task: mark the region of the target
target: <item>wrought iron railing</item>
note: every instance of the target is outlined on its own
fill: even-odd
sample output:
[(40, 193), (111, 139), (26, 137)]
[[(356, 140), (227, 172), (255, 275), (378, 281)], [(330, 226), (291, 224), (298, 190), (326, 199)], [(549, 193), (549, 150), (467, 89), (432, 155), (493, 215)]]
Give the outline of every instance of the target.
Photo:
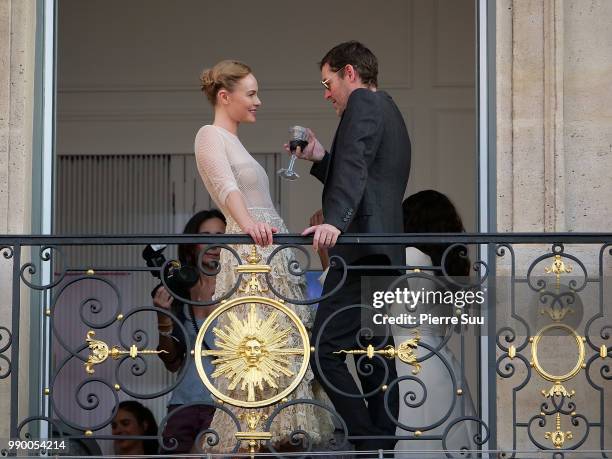
[[(276, 457), (355, 454), (352, 446), (366, 440), (398, 440), (395, 457), (474, 457), (484, 454), (501, 457), (532, 457), (535, 451), (559, 458), (586, 450), (595, 457), (608, 457), (612, 436), (610, 423), (605, 421), (612, 411), (610, 357), (612, 294), (612, 234), (543, 233), (535, 234), (444, 234), (342, 235), (338, 244), (376, 244), (425, 247), (445, 245), (439, 264), (389, 266), (349, 265), (336, 256), (330, 259), (338, 282), (326, 290), (305, 297), (288, 294), (273, 267), (284, 262), (287, 276), (312, 279), (308, 237), (275, 235), (276, 248), (263, 260), (250, 244), (248, 235), (117, 236), (0, 236), (0, 280), (4, 289), (0, 333), (0, 385), (10, 412), (0, 415), (5, 454), (41, 447), (38, 440), (66, 441), (63, 450), (55, 443), (45, 445), (56, 454), (109, 454), (112, 441), (126, 438), (108, 431), (122, 399), (142, 400), (156, 412), (160, 427), (156, 435), (131, 435), (131, 439), (152, 441), (170, 455), (178, 441), (163, 432), (168, 422), (194, 405), (207, 405), (226, 415), (231, 431), (216, 431), (213, 426), (198, 433), (193, 452), (211, 454), (270, 454)], [(148, 292), (134, 292), (135, 286), (156, 284), (149, 274), (160, 270), (163, 285), (172, 291), (167, 275), (175, 266), (170, 259), (161, 267), (146, 267), (141, 259), (115, 265), (84, 258), (82, 248), (139, 250), (147, 244), (196, 244), (204, 244), (198, 259), (218, 247), (234, 262), (235, 282), (211, 300), (189, 299), (181, 292), (172, 292), (175, 298), (195, 308), (217, 306), (198, 329), (196, 340), (174, 313), (153, 306)], [(353, 356), (355, 380), (379, 370), (380, 383), (352, 394), (334, 384), (323, 371), (316, 374), (330, 393), (370, 400), (377, 394), (383, 394), (385, 412), (397, 429), (389, 435), (356, 435), (326, 396), (300, 398), (298, 387), (311, 379), (310, 365), (321, 366), (320, 341), (350, 309), (360, 310), (361, 329), (353, 348), (335, 349), (336, 356)], [(421, 290), (451, 293), (446, 315), (439, 309), (421, 322), (414, 307), (400, 311), (418, 322), (370, 327), (375, 312), (379, 322), (397, 316), (398, 296), (376, 311), (370, 303), (345, 306), (317, 325), (314, 336), (295, 310), (341, 294), (348, 275), (355, 272), (387, 273), (385, 291), (427, 285)], [(158, 314), (169, 318), (191, 352), (172, 376), (161, 363), (156, 322)], [(164, 411), (169, 396), (187, 376), (189, 359), (194, 359), (199, 375), (213, 396), (210, 401), (187, 403), (168, 415)], [(295, 424), (285, 435), (289, 442), (279, 443), (272, 434), (289, 411), (327, 420), (326, 438)], [(451, 254), (470, 261), (470, 275), (462, 277), (448, 271), (446, 262)], [(199, 275), (214, 276), (228, 267), (220, 265), (199, 268)], [(484, 300), (476, 306), (456, 303), (469, 292)], [(435, 317), (457, 317), (457, 324), (450, 319), (440, 325)], [(206, 345), (206, 332), (215, 346)]]

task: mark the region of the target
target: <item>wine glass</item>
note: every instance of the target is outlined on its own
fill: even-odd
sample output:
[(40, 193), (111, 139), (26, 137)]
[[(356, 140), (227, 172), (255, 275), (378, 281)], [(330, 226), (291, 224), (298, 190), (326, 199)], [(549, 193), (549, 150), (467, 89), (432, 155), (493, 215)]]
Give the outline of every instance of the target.
[(291, 155), (288, 167), (279, 169), (276, 173), (283, 179), (292, 181), (298, 179), (299, 175), (293, 170), (294, 168), (295, 161), (297, 157), (295, 153), (298, 147), (302, 150), (308, 145), (308, 133), (307, 129), (301, 126), (293, 126), (289, 129), (290, 137), (289, 147), (291, 152)]

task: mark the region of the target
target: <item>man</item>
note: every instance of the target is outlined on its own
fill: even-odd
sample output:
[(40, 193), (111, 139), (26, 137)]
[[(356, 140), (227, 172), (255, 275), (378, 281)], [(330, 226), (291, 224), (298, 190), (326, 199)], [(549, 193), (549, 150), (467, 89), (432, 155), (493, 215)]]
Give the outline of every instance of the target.
[[(399, 233), (403, 232), (402, 203), (409, 174), (411, 149), (409, 137), (400, 111), (388, 94), (377, 90), (378, 61), (371, 51), (359, 42), (351, 41), (336, 46), (323, 57), (320, 66), (325, 99), (331, 102), (340, 120), (330, 152), (326, 152), (313, 133), (309, 133), (309, 144), (297, 156), (314, 162), (310, 173), (323, 182), (322, 207), (324, 223), (309, 227), (302, 234), (313, 234), (313, 249), (329, 249), (330, 256), (340, 256), (350, 265), (404, 265), (405, 254), (403, 246), (369, 245), (353, 246), (341, 245), (334, 247), (340, 233)], [(345, 363), (345, 356), (334, 351), (363, 347), (364, 339), (358, 344), (362, 307), (350, 308), (335, 316), (333, 322), (322, 327), (326, 319), (343, 307), (361, 303), (361, 276), (397, 274), (383, 271), (355, 271), (351, 269), (341, 291), (319, 304), (313, 328), (313, 341), (320, 335), (317, 351), (320, 367), (313, 358), (312, 368), (326, 390), (336, 409), (346, 422), (351, 436), (393, 436), (396, 427), (385, 410), (383, 386), (396, 378), (395, 362), (387, 360), (386, 365), (377, 358), (362, 361), (359, 377), (367, 398), (345, 395), (360, 393)], [(393, 449), (396, 440), (374, 439), (356, 439), (355, 446), (360, 450)], [(324, 295), (341, 282), (342, 270), (332, 268), (327, 275), (323, 290)], [(387, 407), (392, 416), (397, 417), (398, 409), (397, 385), (387, 393)], [(375, 346), (383, 344), (383, 338), (374, 338), (369, 341)], [(367, 364), (371, 364), (375, 371), (368, 371)], [(385, 365), (389, 371), (385, 379)]]

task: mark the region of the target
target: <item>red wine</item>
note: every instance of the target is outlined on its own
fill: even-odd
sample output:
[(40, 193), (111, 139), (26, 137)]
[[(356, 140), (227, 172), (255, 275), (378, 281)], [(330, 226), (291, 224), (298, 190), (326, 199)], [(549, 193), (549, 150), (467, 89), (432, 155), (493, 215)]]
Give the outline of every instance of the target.
[(289, 144), (290, 149), (291, 153), (296, 151), (298, 146), (300, 147), (302, 151), (303, 151), (308, 144), (308, 142), (304, 140), (291, 140)]

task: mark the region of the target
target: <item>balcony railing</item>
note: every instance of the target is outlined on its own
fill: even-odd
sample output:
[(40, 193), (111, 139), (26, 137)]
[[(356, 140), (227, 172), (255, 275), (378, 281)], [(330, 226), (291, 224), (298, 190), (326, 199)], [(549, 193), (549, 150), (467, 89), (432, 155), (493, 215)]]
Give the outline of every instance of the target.
[[(1, 236), (0, 403), (9, 408), (0, 417), (0, 447), (8, 454), (34, 454), (42, 448), (59, 455), (111, 455), (119, 440), (144, 441), (153, 446), (146, 455), (176, 454), (179, 441), (167, 427), (179, 417), (192, 416), (190, 408), (207, 406), (227, 419), (197, 433), (191, 452), (216, 456), (301, 457), (482, 457), (608, 457), (612, 442), (610, 349), (612, 338), (612, 233), (563, 233), (465, 234), (408, 234), (342, 235), (338, 245), (382, 245), (440, 249), (437, 262), (386, 266), (347, 263), (337, 256), (331, 259), (335, 283), (320, 291), (318, 260), (313, 260), (309, 238), (293, 235), (275, 235), (275, 250), (254, 250), (248, 235), (42, 236)], [(213, 299), (191, 298), (184, 284), (170, 278), (178, 273), (176, 246), (198, 244), (198, 262), (220, 248), (222, 261), (196, 269), (197, 276), (217, 277), (217, 292)], [(352, 431), (354, 420), (341, 415), (330, 399), (345, 398), (368, 400), (371, 408), (377, 396), (396, 432), (369, 435)], [(346, 357), (359, 393), (334, 385), (334, 379), (323, 371), (314, 371), (330, 397), (319, 391), (314, 399), (301, 397), (302, 386), (314, 384), (311, 368), (332, 355)], [(154, 434), (142, 432), (126, 436), (113, 428), (121, 401), (135, 400), (150, 408), (159, 427)], [(319, 302), (342, 295), (353, 273), (363, 273), (361, 304), (347, 304), (314, 326), (303, 314), (310, 309), (314, 316)], [(204, 307), (208, 312), (203, 323), (189, 322), (175, 311), (153, 306), (150, 290), (160, 282), (187, 312)], [(190, 401), (168, 413), (166, 407), (189, 375), (194, 361), (200, 385), (212, 394), (210, 400)], [(320, 343), (351, 314), (361, 320), (353, 347), (333, 349)], [(163, 327), (185, 344), (186, 354), (174, 368), (165, 357)], [(140, 253), (147, 244), (166, 245), (166, 261), (160, 266), (147, 266)], [(394, 451), (354, 451), (354, 446), (382, 440), (397, 443)], [(466, 262), (470, 273), (461, 276), (449, 268), (450, 258)], [(288, 419), (299, 419), (298, 412), (318, 422), (278, 427)], [(232, 285), (220, 287), (218, 274), (230, 270)], [(294, 281), (306, 297), (282, 286)], [(423, 294), (418, 305), (408, 300), (410, 292)], [(322, 427), (318, 432), (303, 428), (310, 424)], [(379, 379), (372, 387), (372, 373)], [(274, 268), (283, 265), (282, 276)], [(433, 300), (424, 300), (431, 291)]]

